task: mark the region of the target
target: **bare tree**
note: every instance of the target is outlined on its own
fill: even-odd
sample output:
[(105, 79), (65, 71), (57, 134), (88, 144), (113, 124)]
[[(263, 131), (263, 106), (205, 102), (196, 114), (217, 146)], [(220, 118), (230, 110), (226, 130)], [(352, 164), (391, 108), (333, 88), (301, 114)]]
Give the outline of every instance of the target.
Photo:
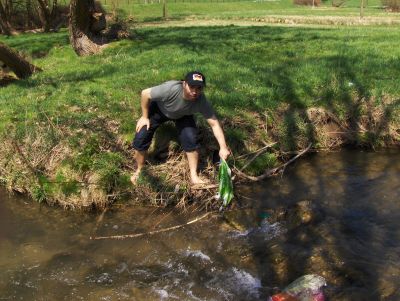
[(41, 71), (41, 69), (31, 64), (23, 57), (11, 48), (4, 44), (0, 42), (0, 61), (4, 63), (8, 67), (20, 78), (25, 78), (29, 77), (33, 73), (37, 71)]
[(100, 12), (96, 12), (96, 8), (94, 0), (71, 0), (70, 5), (70, 25), (69, 23), (70, 39), (71, 43), (76, 53), (81, 56), (94, 54), (100, 52), (102, 45), (105, 41), (98, 35), (100, 31), (106, 28), (106, 23), (104, 13)]
[(12, 2), (8, 0), (0, 0), (0, 32), (6, 35), (12, 35), (13, 31), (13, 29), (10, 23), (10, 14), (12, 7)]
[(55, 26), (56, 26), (55, 21), (58, 7), (58, 3), (57, 0), (37, 0), (39, 10), (39, 17), (41, 21), (43, 27), (43, 31), (48, 32)]
[(34, 29), (41, 27), (43, 31), (48, 32), (52, 30), (56, 30), (67, 23), (68, 8), (64, 5), (59, 5), (58, 0), (0, 0), (0, 33), (10, 35), (19, 30)]

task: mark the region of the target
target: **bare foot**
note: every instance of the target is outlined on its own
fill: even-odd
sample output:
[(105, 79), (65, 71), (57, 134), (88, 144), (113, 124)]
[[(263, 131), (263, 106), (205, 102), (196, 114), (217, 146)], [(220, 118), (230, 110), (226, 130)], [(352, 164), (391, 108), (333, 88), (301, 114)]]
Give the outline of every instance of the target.
[(202, 185), (210, 184), (210, 181), (206, 179), (203, 179), (198, 176), (194, 177), (191, 178), (191, 183), (193, 186), (197, 186)]
[(131, 183), (134, 185), (138, 184), (137, 183), (137, 181), (139, 177), (141, 171), (139, 171), (141, 170), (137, 171), (134, 173), (133, 174), (130, 178)]
[(216, 188), (219, 186), (217, 185), (212, 183), (210, 180), (206, 179), (199, 178), (199, 179), (200, 180), (195, 183), (194, 184), (192, 180), (191, 183), (191, 189), (198, 190), (211, 189)]

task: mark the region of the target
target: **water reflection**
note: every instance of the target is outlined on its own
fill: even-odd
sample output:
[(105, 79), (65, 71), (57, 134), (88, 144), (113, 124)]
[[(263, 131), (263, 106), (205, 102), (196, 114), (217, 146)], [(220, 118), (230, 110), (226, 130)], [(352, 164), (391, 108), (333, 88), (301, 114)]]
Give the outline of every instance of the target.
[(364, 153), (347, 151), (333, 154), (318, 154), (298, 162), (282, 176), (256, 185), (251, 185), (239, 192), (252, 200), (245, 203), (250, 209), (232, 212), (223, 217), (215, 215), (206, 220), (178, 230), (134, 239), (93, 241), (88, 238), (93, 235), (109, 235), (145, 232), (186, 222), (197, 215), (166, 212), (157, 209), (125, 207), (107, 211), (101, 220), (99, 214), (68, 212), (35, 204), (18, 196), (10, 196), (0, 191), (0, 300), (258, 300), (266, 300), (268, 295), (304, 274), (314, 273), (325, 277), (328, 283), (326, 293), (330, 300), (399, 300), (400, 296), (398, 285), (400, 278), (400, 216), (399, 204), (400, 155), (396, 153)]

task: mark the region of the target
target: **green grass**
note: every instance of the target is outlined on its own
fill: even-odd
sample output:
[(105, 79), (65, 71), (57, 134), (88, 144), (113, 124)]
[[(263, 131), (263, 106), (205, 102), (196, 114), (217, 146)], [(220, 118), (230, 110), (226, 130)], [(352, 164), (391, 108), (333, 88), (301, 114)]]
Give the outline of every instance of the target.
[[(294, 5), (292, 0), (278, 0), (276, 1), (252, 1), (236, 2), (198, 1), (194, 2), (172, 1), (167, 1), (167, 5), (168, 19), (177, 20), (189, 17), (200, 19), (208, 19), (212, 18), (223, 19), (227, 19), (260, 18), (268, 16), (339, 16), (353, 16), (358, 17), (360, 14), (360, 2), (356, 0), (345, 1), (342, 7), (333, 7), (330, 1), (323, 1), (319, 7), (315, 7)], [(112, 12), (114, 6), (121, 15), (133, 17), (137, 22), (145, 22), (158, 21), (162, 20), (163, 12), (163, 3), (149, 3), (147, 4), (130, 1), (102, 1), (102, 2), (105, 9)], [(383, 7), (381, 1), (377, 0), (370, 0), (366, 5), (364, 11), (364, 16), (400, 18), (398, 13), (388, 13)]]
[[(220, 114), (227, 118), (250, 111), (261, 111), (275, 107), (283, 102), (299, 107), (316, 106), (337, 106), (339, 110), (346, 110), (347, 103), (355, 93), (361, 97), (378, 97), (383, 94), (400, 97), (400, 63), (398, 59), (400, 51), (396, 44), (400, 37), (398, 27), (361, 27), (322, 29), (271, 27), (229, 27), (146, 29), (137, 30), (137, 40), (114, 43), (100, 55), (81, 58), (77, 57), (68, 43), (66, 32), (56, 34), (24, 35), (1, 40), (11, 46), (24, 51), (34, 57), (38, 53), (49, 53), (46, 57), (34, 59), (33, 63), (45, 70), (27, 80), (18, 82), (2, 89), (1, 97), (2, 109), (2, 126), (12, 118), (22, 121), (28, 118), (40, 118), (40, 112), (45, 112), (60, 123), (74, 121), (68, 125), (80, 127), (82, 122), (98, 117), (107, 117), (120, 122), (126, 134), (133, 129), (134, 117), (138, 116), (139, 94), (142, 89), (172, 78), (180, 79), (187, 70), (202, 69), (209, 79), (207, 94)], [(40, 44), (42, 38), (46, 43)]]
[[(205, 73), (208, 79), (206, 93), (220, 118), (227, 124), (233, 120), (241, 120), (238, 125), (225, 128), (235, 154), (247, 153), (249, 143), (260, 144), (255, 138), (263, 135), (250, 116), (255, 113), (273, 112), (283, 105), (289, 106), (289, 111), (317, 106), (326, 108), (343, 118), (352, 114), (356, 101), (369, 102), (373, 106), (383, 105), (382, 99), (400, 99), (400, 49), (397, 44), (400, 39), (399, 27), (372, 27), (308, 28), (271, 26), (255, 27), (222, 27), (158, 28), (143, 28), (137, 30), (135, 39), (115, 42), (101, 54), (88, 57), (77, 57), (69, 44), (66, 30), (53, 34), (24, 34), (9, 38), (0, 37), (1, 41), (27, 54), (43, 71), (26, 80), (17, 81), (0, 90), (0, 134), (4, 137), (22, 142), (29, 138), (33, 141), (44, 135), (42, 148), (49, 151), (60, 141), (64, 141), (70, 148), (69, 154), (54, 171), (54, 178), (57, 174), (67, 179), (66, 170), (72, 170), (77, 173), (97, 172), (107, 193), (120, 183), (127, 182), (124, 172), (124, 159), (115, 141), (122, 138), (128, 145), (132, 138), (136, 120), (140, 116), (139, 91), (170, 79), (181, 79), (188, 70), (199, 69)], [(282, 139), (291, 149), (296, 147), (296, 135), (308, 135), (301, 115), (294, 115), (282, 123), (281, 132)], [(257, 161), (250, 167), (253, 173), (260, 172), (260, 168), (275, 163), (275, 158), (265, 155), (268, 160), (264, 163)], [(394, 107), (385, 107), (392, 118), (398, 118), (398, 100)], [(35, 186), (33, 193), (41, 201), (44, 197), (46, 189)], [(71, 187), (58, 187), (73, 194), (76, 185), (72, 182)], [(24, 145), (29, 160), (29, 150), (39, 146)], [(115, 125), (114, 132), (110, 123)]]
[(113, 43), (102, 55), (81, 58), (77, 57), (68, 43), (66, 32), (56, 34), (24, 35), (1, 40), (11, 46), (24, 51), (34, 57), (39, 53), (49, 53), (46, 57), (34, 59), (34, 63), (45, 71), (27, 80), (18, 82), (2, 89), (0, 100), (2, 104), (0, 125), (2, 129), (11, 119), (22, 122), (26, 119), (42, 118), (39, 112), (44, 112), (59, 123), (67, 123), (72, 127), (81, 127), (81, 123), (94, 118), (105, 117), (119, 121), (126, 135), (133, 130), (134, 120), (139, 114), (139, 94), (142, 89), (169, 79), (180, 79), (187, 70), (202, 69), (209, 79), (207, 93), (219, 113), (224, 117), (244, 115), (246, 111), (262, 111), (273, 108), (284, 102), (297, 107), (326, 106), (345, 112), (354, 94), (364, 97), (378, 97), (383, 94), (400, 97), (400, 63), (398, 59), (400, 51), (396, 43), (400, 38), (399, 30), (395, 27), (316, 29), (271, 27), (230, 27), (147, 29), (137, 31), (138, 40)]

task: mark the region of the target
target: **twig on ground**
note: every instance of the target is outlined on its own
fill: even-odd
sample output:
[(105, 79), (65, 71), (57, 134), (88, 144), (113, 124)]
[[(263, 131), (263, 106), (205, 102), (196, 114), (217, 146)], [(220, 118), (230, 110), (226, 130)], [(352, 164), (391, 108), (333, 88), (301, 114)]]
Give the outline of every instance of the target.
[(267, 136), (268, 134), (268, 113), (264, 112), (265, 120), (265, 132)]
[(206, 190), (216, 188), (218, 188), (218, 184), (209, 184), (205, 185), (201, 184), (199, 185), (194, 185), (190, 187), (190, 189), (195, 190)]
[(212, 201), (215, 200), (215, 195), (213, 195), (208, 198), (202, 201), (202, 204), (198, 206), (198, 210), (203, 211), (201, 210), (206, 210), (212, 205)]

